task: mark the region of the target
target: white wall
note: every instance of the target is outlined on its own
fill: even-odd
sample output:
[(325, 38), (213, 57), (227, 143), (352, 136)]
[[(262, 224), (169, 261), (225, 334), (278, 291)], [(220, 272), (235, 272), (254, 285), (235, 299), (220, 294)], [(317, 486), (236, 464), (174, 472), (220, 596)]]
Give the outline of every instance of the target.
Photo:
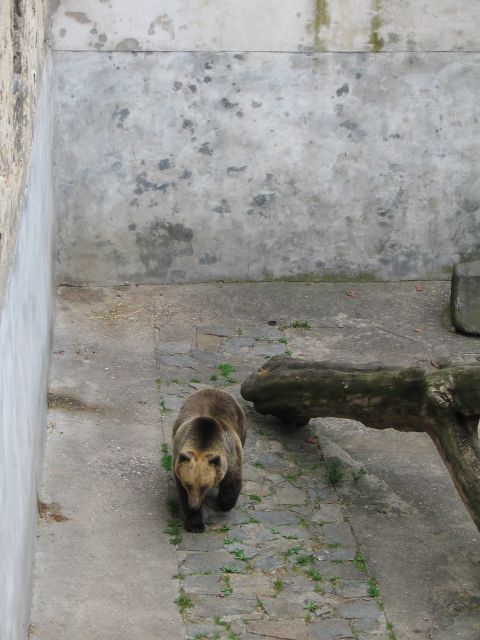
[(37, 510), (37, 496), (40, 490), (44, 433), (46, 429), (47, 384), (51, 345), (53, 290), (54, 217), (52, 181), (52, 111), (50, 67), (48, 63), (42, 78), (43, 85), (38, 102), (26, 189), (23, 197), (15, 249), (4, 288), (5, 294), (0, 312), (0, 634), (1, 640), (24, 640), (28, 633)]

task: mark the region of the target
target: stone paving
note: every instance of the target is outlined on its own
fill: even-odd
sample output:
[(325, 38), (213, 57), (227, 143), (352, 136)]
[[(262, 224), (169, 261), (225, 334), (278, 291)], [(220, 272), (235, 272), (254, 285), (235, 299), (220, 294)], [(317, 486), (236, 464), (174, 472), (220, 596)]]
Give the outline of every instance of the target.
[[(324, 461), (313, 431), (307, 426), (292, 433), (274, 420), (257, 415), (244, 403), (249, 424), (244, 463), (244, 487), (237, 506), (229, 513), (216, 512), (214, 495), (208, 497), (204, 513), (208, 528), (203, 535), (184, 532), (170, 474), (171, 489), (168, 504), (170, 520), (167, 530), (176, 549), (179, 593), (176, 603), (186, 623), (186, 639), (264, 640), (278, 638), (293, 640), (395, 639), (394, 631), (386, 617), (375, 578), (369, 575), (365, 562), (334, 488), (336, 467)], [(267, 326), (197, 327), (195, 348), (189, 343), (156, 343), (157, 386), (160, 397), (164, 443), (164, 466), (168, 468), (171, 427), (184, 397), (193, 390), (207, 386), (220, 386), (239, 398), (239, 383), (267, 357), (288, 352), (288, 342), (281, 328)]]
[[(480, 558), (477, 532), (431, 442), (424, 434), (369, 430), (357, 422), (333, 418), (313, 420), (307, 428), (295, 431), (246, 407), (250, 431), (246, 442), (245, 491), (237, 507), (227, 515), (208, 509), (209, 525), (205, 534), (186, 535), (174, 512), (176, 497), (170, 477), (168, 450), (160, 453), (161, 442), (169, 449), (173, 421), (185, 395), (203, 385), (222, 385), (238, 398), (240, 382), (272, 355), (292, 351), (295, 357), (357, 363), (380, 361), (396, 366), (423, 365), (443, 357), (480, 362), (480, 340), (453, 333), (443, 314), (449, 298), (449, 283), (405, 283), (325, 284), (273, 283), (89, 288), (61, 287), (58, 291), (55, 338), (50, 387), (50, 408), (42, 488), (30, 637), (39, 640), (160, 640), (183, 640), (187, 637), (254, 638), (378, 638), (382, 640), (472, 640), (478, 636)], [(327, 468), (331, 477), (343, 471), (343, 479), (333, 487), (327, 478)]]

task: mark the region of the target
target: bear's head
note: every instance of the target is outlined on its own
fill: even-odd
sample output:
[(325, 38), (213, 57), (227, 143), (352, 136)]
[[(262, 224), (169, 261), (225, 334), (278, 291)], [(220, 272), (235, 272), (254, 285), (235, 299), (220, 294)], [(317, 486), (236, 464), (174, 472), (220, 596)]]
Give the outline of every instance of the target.
[(220, 483), (225, 476), (227, 469), (227, 461), (225, 455), (210, 451), (196, 451), (189, 449), (181, 451), (177, 457), (174, 470), (176, 476), (187, 493), (189, 507), (192, 511), (200, 509), (206, 494), (209, 490)]

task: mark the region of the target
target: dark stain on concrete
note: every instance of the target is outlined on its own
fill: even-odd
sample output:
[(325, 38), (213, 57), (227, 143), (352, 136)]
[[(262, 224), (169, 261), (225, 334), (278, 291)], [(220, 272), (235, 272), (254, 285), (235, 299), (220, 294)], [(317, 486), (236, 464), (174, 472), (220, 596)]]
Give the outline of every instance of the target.
[(136, 197), (132, 199), (129, 204), (130, 207), (139, 207), (139, 201)]
[(54, 502), (50, 503), (46, 503), (38, 499), (37, 504), (39, 517), (43, 520), (50, 522), (54, 521), (57, 522), (64, 522), (70, 519), (61, 513), (61, 504)]
[(85, 12), (70, 11), (66, 11), (65, 15), (72, 18), (81, 24), (84, 24), (92, 22), (91, 21), (88, 17)]
[(229, 213), (231, 212), (231, 208), (227, 200), (225, 199), (221, 199), (220, 203), (212, 209), (215, 212), (219, 213), (223, 216), (225, 213)]
[(137, 229), (137, 225), (134, 223), (130, 223), (128, 226), (128, 230), (131, 231), (135, 231)]
[(193, 249), (191, 244), (193, 237), (193, 230), (179, 223), (175, 224), (156, 218), (136, 234), (136, 244), (139, 250), (139, 257), (148, 276), (164, 278), (177, 255), (192, 255)]
[(210, 83), (212, 80), (213, 79), (209, 76), (204, 76), (203, 81), (205, 83)]
[(204, 64), (204, 68), (209, 70), (213, 68), (213, 62), (207, 62)]
[(174, 167), (175, 166), (173, 161), (167, 158), (168, 159), (161, 159), (159, 162), (158, 166), (161, 171), (163, 171)]
[(147, 180), (147, 175), (145, 171), (135, 177), (136, 187), (134, 190), (134, 194), (140, 195), (146, 192), (151, 191), (160, 191), (165, 194), (168, 188), (172, 184), (168, 183), (155, 183)]
[(251, 107), (256, 109), (256, 108), (261, 108), (263, 103), (258, 101), (253, 100), (251, 103)]
[(178, 91), (183, 87), (182, 82), (178, 81), (175, 81), (173, 84), (173, 89), (176, 93)]
[(198, 150), (199, 152), (200, 153), (204, 155), (211, 156), (213, 155), (213, 149), (210, 147), (208, 142), (206, 142), (202, 144)]
[(201, 258), (200, 256), (199, 263), (201, 264), (210, 265), (216, 263), (218, 260), (218, 258), (207, 253), (205, 253)]
[(248, 165), (244, 165), (239, 167), (233, 166), (229, 166), (226, 171), (228, 176), (229, 175), (237, 175), (246, 171)]
[(222, 98), (221, 102), (225, 109), (232, 109), (238, 106), (238, 103), (233, 103), (225, 97), (223, 98)]
[(193, 93), (196, 93), (197, 91), (197, 86), (193, 84), (189, 85), (188, 86), (189, 90)]
[(240, 54), (234, 54), (233, 58), (240, 61), (243, 60), (244, 60), (244, 55)]
[(253, 197), (253, 198), (250, 204), (252, 206), (259, 207), (263, 207), (265, 206), (275, 198), (275, 194), (271, 193), (260, 193)]
[(115, 117), (117, 118), (117, 128), (125, 129), (124, 128), (124, 124), (126, 119), (129, 115), (130, 112), (128, 108), (119, 109), (117, 105), (114, 116)]
[(349, 93), (349, 87), (348, 83), (344, 83), (341, 87), (336, 90), (336, 93), (337, 97), (340, 97)]
[(187, 129), (193, 132), (194, 123), (192, 120), (188, 119), (184, 119), (182, 124), (182, 128), (185, 129)]
[(48, 408), (57, 410), (74, 411), (102, 412), (106, 409), (90, 405), (87, 404), (81, 400), (71, 395), (59, 394), (52, 392), (48, 392)]
[(479, 210), (480, 208), (480, 203), (476, 200), (468, 198), (464, 198), (462, 205), (462, 208), (468, 213), (473, 213)]
[(188, 179), (192, 177), (192, 173), (190, 170), (184, 169), (182, 173), (179, 177), (179, 179), (184, 180)]

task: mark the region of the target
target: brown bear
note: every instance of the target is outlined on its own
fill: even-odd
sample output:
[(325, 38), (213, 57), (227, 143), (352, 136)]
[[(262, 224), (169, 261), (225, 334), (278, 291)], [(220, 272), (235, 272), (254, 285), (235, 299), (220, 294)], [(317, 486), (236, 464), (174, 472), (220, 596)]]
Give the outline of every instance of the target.
[(235, 506), (242, 486), (242, 471), (243, 451), (246, 435), (246, 420), (244, 412), (236, 400), (227, 392), (212, 388), (207, 388), (190, 394), (181, 407), (173, 428), (173, 467), (180, 499), (184, 513), (186, 530), (193, 532), (204, 532), (202, 506), (206, 493), (215, 486), (219, 488), (217, 502), (220, 510), (227, 511)]

